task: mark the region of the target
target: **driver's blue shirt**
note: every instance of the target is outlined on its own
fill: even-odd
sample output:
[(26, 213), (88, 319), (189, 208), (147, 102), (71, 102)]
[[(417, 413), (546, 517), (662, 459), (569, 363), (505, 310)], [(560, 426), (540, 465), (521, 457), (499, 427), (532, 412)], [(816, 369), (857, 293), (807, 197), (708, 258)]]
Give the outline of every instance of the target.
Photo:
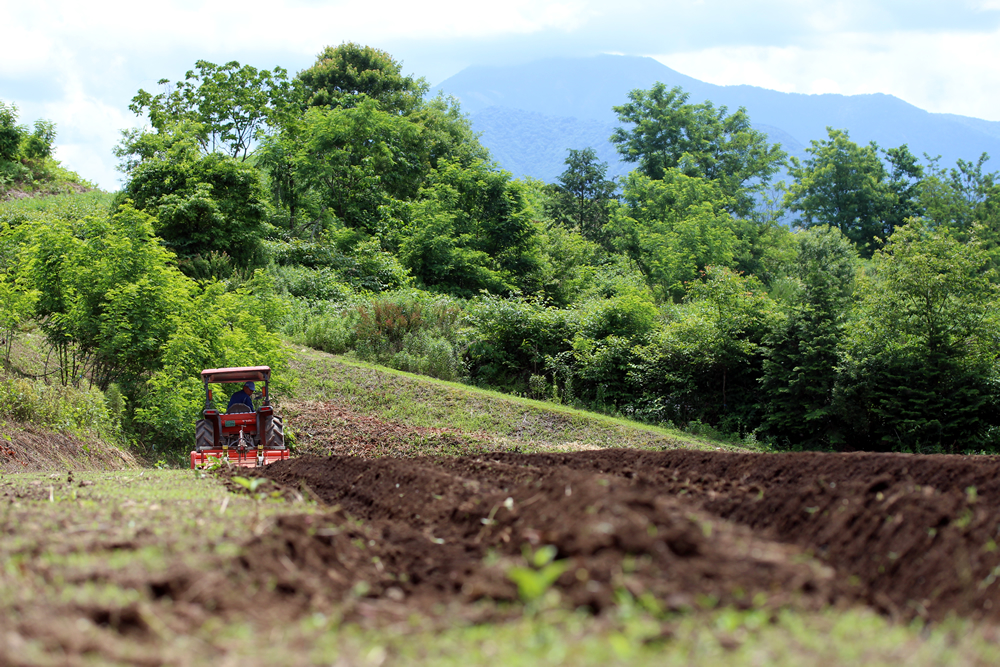
[(227, 409), (227, 411), (231, 409), (233, 405), (241, 403), (247, 405), (251, 411), (255, 411), (251, 395), (246, 394), (245, 390), (241, 389), (233, 394), (230, 399)]

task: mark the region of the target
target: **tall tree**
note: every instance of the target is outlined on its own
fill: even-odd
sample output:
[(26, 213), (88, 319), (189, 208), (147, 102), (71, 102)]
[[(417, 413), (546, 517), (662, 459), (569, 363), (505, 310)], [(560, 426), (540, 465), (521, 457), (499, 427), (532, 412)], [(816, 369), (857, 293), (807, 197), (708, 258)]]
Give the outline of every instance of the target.
[(600, 243), (604, 237), (603, 228), (608, 220), (609, 204), (613, 197), (617, 186), (614, 180), (606, 179), (608, 163), (599, 161), (593, 148), (587, 148), (582, 150), (570, 149), (565, 162), (568, 168), (558, 177), (558, 183), (555, 187), (556, 195), (556, 217), (567, 221), (589, 240)]
[(664, 84), (656, 83), (651, 90), (634, 90), (629, 93), (629, 103), (613, 107), (620, 121), (632, 127), (618, 127), (610, 138), (625, 161), (637, 163), (644, 174), (655, 180), (662, 179), (667, 170), (676, 168), (686, 175), (705, 178), (719, 183), (724, 193), (731, 198), (732, 210), (736, 215), (748, 215), (754, 204), (753, 192), (765, 185), (784, 163), (786, 155), (777, 144), (770, 145), (765, 134), (752, 128), (746, 111), (742, 108), (729, 115), (727, 107), (715, 108), (710, 102), (688, 104), (689, 94), (677, 87), (668, 90)]
[[(879, 243), (889, 237), (895, 228), (909, 217), (919, 215), (921, 211), (918, 200), (918, 184), (923, 172), (906, 146), (882, 151), (875, 142), (862, 146), (851, 141), (847, 131), (828, 128), (828, 139), (814, 140), (806, 151), (811, 156), (804, 161), (793, 158), (789, 173), (794, 179), (785, 197), (785, 204), (791, 211), (801, 213), (797, 224), (806, 227), (829, 224), (837, 228), (855, 244), (863, 256), (870, 257)], [(884, 163), (880, 153), (885, 154), (889, 167)]]
[(318, 56), (315, 65), (297, 74), (297, 78), (304, 87), (306, 104), (310, 106), (350, 108), (357, 105), (362, 97), (377, 101), (382, 111), (394, 114), (404, 115), (417, 109), (430, 86), (422, 79), (416, 79), (402, 74), (402, 64), (386, 52), (372, 47), (349, 42), (334, 47), (327, 46)]
[(826, 447), (837, 439), (837, 418), (833, 398), (838, 375), (839, 350), (853, 286), (858, 256), (854, 246), (837, 228), (822, 226), (796, 233), (797, 255), (791, 269), (799, 284), (799, 289), (786, 320), (767, 337), (761, 389), (763, 408), (762, 431), (784, 444)]
[(155, 96), (141, 89), (133, 99), (129, 109), (138, 115), (148, 114), (150, 124), (158, 133), (165, 133), (183, 123), (192, 128), (191, 123), (198, 123), (201, 131), (197, 135), (202, 150), (207, 153), (219, 151), (241, 160), (246, 160), (256, 139), (272, 117), (282, 112), (291, 94), (291, 90), (285, 69), (277, 67), (272, 71), (261, 70), (233, 61), (220, 66), (200, 59), (194, 69), (187, 72), (184, 80), (172, 84), (165, 78), (158, 83), (166, 87), (165, 91)]
[(227, 275), (231, 269), (230, 260), (243, 269), (264, 263), (262, 239), (265, 233), (266, 195), (258, 171), (249, 164), (221, 153), (202, 154), (196, 147), (189, 133), (180, 128), (160, 136), (160, 147), (150, 158), (140, 161), (134, 168), (120, 196), (119, 204), (129, 198), (138, 209), (155, 215), (154, 228), (166, 246), (177, 254), (181, 268), (191, 277), (205, 278), (222, 273)]
[(722, 191), (718, 183), (702, 178), (688, 176), (675, 169), (667, 169), (660, 180), (655, 180), (637, 171), (630, 173), (623, 182), (622, 204), (614, 208), (606, 229), (609, 244), (634, 261), (659, 299), (680, 299), (685, 293), (685, 283), (697, 279), (709, 265), (731, 265), (737, 240), (733, 220), (728, 211), (730, 200)]
[(992, 282), (987, 256), (978, 242), (962, 243), (944, 231), (933, 231), (918, 220), (898, 229), (874, 256), (874, 275), (862, 279), (858, 315), (851, 323), (844, 340), (838, 401), (847, 420), (853, 427), (849, 444), (865, 448), (955, 452), (980, 446), (1000, 423), (1000, 402), (997, 395), (997, 363), (1000, 358), (1000, 329), (995, 307), (1000, 288)]

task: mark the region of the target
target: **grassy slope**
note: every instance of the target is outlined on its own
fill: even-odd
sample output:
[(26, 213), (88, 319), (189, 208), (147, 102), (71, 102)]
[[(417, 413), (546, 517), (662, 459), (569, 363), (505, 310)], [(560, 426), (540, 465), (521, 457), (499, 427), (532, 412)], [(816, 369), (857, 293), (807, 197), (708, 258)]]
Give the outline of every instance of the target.
[(291, 371), (294, 399), (285, 403), (294, 412), (297, 401), (332, 401), (362, 413), (412, 426), (442, 428), (482, 436), (499, 446), (516, 446), (522, 451), (603, 447), (630, 447), (660, 449), (679, 447), (733, 449), (732, 445), (701, 439), (676, 431), (642, 424), (552, 403), (527, 399), (362, 363), (295, 345)]

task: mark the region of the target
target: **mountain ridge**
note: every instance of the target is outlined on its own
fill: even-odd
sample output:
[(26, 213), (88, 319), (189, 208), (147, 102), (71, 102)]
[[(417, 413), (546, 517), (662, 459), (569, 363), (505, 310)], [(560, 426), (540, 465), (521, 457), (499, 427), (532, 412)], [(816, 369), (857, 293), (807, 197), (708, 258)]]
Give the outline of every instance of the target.
[[(517, 176), (530, 176), (551, 182), (562, 172), (567, 149), (593, 147), (601, 159), (609, 162), (609, 174), (626, 173), (633, 165), (621, 163), (608, 138), (619, 123), (612, 107), (626, 102), (629, 90), (650, 88), (657, 80), (671, 87), (680, 85), (694, 103), (708, 101), (731, 110), (746, 108), (753, 125), (781, 144), (792, 155), (803, 156), (810, 141), (826, 139), (826, 128), (846, 129), (856, 143), (877, 142), (883, 149), (907, 144), (915, 155), (941, 156), (941, 166), (952, 166), (957, 159), (974, 160), (983, 152), (1000, 155), (1000, 122), (950, 114), (929, 112), (887, 93), (857, 95), (788, 93), (747, 85), (721, 86), (700, 81), (646, 57), (601, 55), (587, 58), (551, 58), (518, 65), (469, 67), (434, 87), (457, 98), (499, 163)], [(560, 145), (562, 158), (553, 162), (553, 151)]]

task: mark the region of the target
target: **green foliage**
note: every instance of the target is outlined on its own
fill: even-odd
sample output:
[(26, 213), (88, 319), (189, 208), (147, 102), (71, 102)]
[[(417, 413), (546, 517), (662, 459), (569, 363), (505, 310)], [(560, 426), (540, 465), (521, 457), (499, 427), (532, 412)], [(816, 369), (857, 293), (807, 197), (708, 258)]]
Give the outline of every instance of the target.
[(0, 161), (14, 162), (18, 157), (20, 147), (26, 131), (23, 126), (18, 125), (18, 111), (16, 105), (7, 104), (0, 100)]
[(659, 81), (649, 91), (637, 89), (629, 92), (629, 103), (614, 107), (620, 121), (632, 126), (617, 128), (611, 138), (624, 160), (638, 163), (643, 174), (653, 180), (661, 180), (669, 170), (676, 169), (686, 176), (716, 181), (728, 200), (731, 211), (738, 215), (746, 215), (753, 206), (753, 190), (761, 188), (783, 165), (786, 156), (779, 145), (769, 145), (765, 134), (752, 128), (744, 108), (730, 115), (726, 107), (715, 108), (711, 103), (688, 104), (689, 95), (677, 86), (669, 90)]
[(536, 270), (529, 276), (528, 291), (543, 294), (552, 305), (566, 307), (577, 301), (584, 300), (591, 293), (597, 296), (610, 296), (617, 291), (608, 292), (600, 288), (609, 280), (614, 280), (619, 269), (634, 275), (634, 285), (646, 285), (643, 277), (634, 270), (629, 271), (617, 255), (610, 255), (598, 244), (587, 240), (579, 232), (554, 224), (536, 223), (535, 235), (538, 249)]
[[(562, 379), (563, 399), (581, 399), (586, 403), (602, 408), (623, 406), (634, 402), (644, 392), (630, 382), (629, 375), (637, 360), (636, 353), (637, 346), (647, 343), (650, 337), (660, 326), (659, 313), (648, 294), (636, 291), (607, 299), (594, 299), (579, 307), (579, 328), (572, 340), (572, 355), (564, 355), (550, 362), (549, 367), (556, 370), (556, 380)], [(571, 359), (569, 367), (564, 366), (567, 359)]]
[(46, 120), (40, 119), (35, 121), (34, 126), (34, 131), (30, 134), (26, 134), (22, 140), (21, 152), (26, 159), (33, 160), (42, 160), (51, 157), (53, 149), (53, 144), (56, 134), (55, 126), (53, 122)]
[(338, 107), (347, 108), (357, 105), (365, 98), (378, 102), (380, 108), (391, 114), (405, 114), (417, 108), (429, 87), (423, 79), (416, 80), (402, 74), (401, 64), (384, 51), (350, 42), (334, 47), (326, 47), (317, 57), (317, 62), (311, 67), (299, 73), (297, 77), (304, 87), (306, 102), (309, 106)]
[(474, 383), (507, 390), (524, 391), (531, 375), (538, 375), (545, 372), (551, 360), (570, 350), (570, 343), (577, 328), (574, 319), (574, 312), (543, 305), (536, 299), (514, 298), (509, 299), (488, 295), (472, 300), (466, 310), (466, 321), (470, 329), (470, 345), (466, 355), (471, 379)]
[(606, 179), (607, 163), (597, 161), (596, 153), (592, 147), (581, 150), (570, 149), (565, 162), (568, 168), (558, 177), (558, 184), (554, 185), (555, 195), (552, 215), (554, 220), (575, 229), (588, 240), (600, 243), (604, 237), (603, 229), (609, 218), (609, 204), (617, 187), (615, 181)]
[(811, 156), (803, 162), (794, 157), (789, 172), (795, 180), (789, 187), (785, 202), (790, 211), (802, 213), (798, 224), (806, 227), (829, 224), (836, 227), (856, 245), (863, 256), (870, 257), (879, 241), (883, 241), (908, 218), (921, 214), (921, 207), (917, 204), (917, 183), (924, 173), (905, 146), (884, 151), (891, 170), (886, 167), (879, 155), (880, 149), (874, 142), (862, 147), (851, 141), (846, 131), (828, 128), (828, 140), (813, 140), (806, 150)]
[(91, 432), (110, 440), (118, 440), (122, 436), (119, 426), (106, 404), (104, 395), (93, 385), (85, 384), (79, 387), (63, 387), (46, 384), (43, 380), (9, 377), (1, 377), (0, 382), (0, 416), (20, 422), (58, 430), (66, 430), (78, 433)]
[(463, 347), (460, 326), (462, 311), (456, 301), (411, 289), (378, 295), (356, 296), (338, 304), (297, 302), (284, 331), (296, 341), (335, 354), (351, 353), (361, 359), (380, 363), (396, 369), (453, 381), (465, 375), (461, 358)]
[(999, 423), (997, 362), (1000, 351), (1000, 333), (995, 308), (998, 292), (986, 255), (978, 243), (963, 244), (944, 232), (935, 232), (916, 222), (898, 229), (874, 258), (875, 274), (862, 280), (857, 318), (851, 323), (844, 342), (843, 376), (838, 398), (851, 429), (847, 442), (856, 447), (918, 451), (941, 450), (955, 452), (980, 446)]
[(525, 602), (533, 602), (542, 597), (568, 568), (571, 563), (567, 560), (554, 560), (557, 553), (556, 547), (549, 545), (539, 547), (533, 554), (530, 546), (525, 545), (523, 550), (526, 566), (515, 566), (508, 569), (506, 573), (507, 577), (518, 586), (519, 597)]
[(764, 340), (780, 320), (780, 314), (758, 279), (752, 276), (742, 276), (726, 268), (709, 267), (704, 282), (692, 283), (684, 303), (674, 307), (669, 321), (653, 335), (650, 343), (636, 349), (637, 360), (631, 380), (644, 391), (643, 399), (633, 406), (634, 413), (647, 419), (685, 424), (694, 421), (704, 422), (730, 432), (748, 432), (758, 424), (756, 392), (764, 357)]
[(416, 195), (422, 174), (427, 167), (420, 127), (407, 119), (381, 110), (376, 102), (363, 98), (355, 107), (310, 108), (304, 116), (301, 146), (293, 159), (298, 178), (321, 194), (321, 202), (344, 224), (381, 238), (392, 239), (399, 222), (392, 215), (391, 200), (411, 198)]
[(466, 168), (454, 163), (447, 163), (429, 174), (428, 184), (421, 192), (421, 199), (410, 207), (410, 224), (400, 248), (400, 260), (423, 285), (461, 296), (471, 296), (482, 290), (504, 293), (512, 292), (535, 267), (535, 260), (531, 253), (535, 229), (527, 214), (521, 185), (510, 180), (509, 173), (493, 170), (489, 164), (478, 162)]
[(607, 230), (610, 242), (615, 248), (635, 261), (659, 299), (678, 299), (684, 295), (684, 284), (697, 278), (708, 265), (728, 266), (732, 263), (738, 239), (734, 230), (735, 224), (727, 211), (729, 200), (717, 183), (703, 178), (689, 176), (671, 168), (661, 173), (659, 181), (634, 171), (626, 177), (623, 188), (623, 205), (614, 209)]
[(761, 431), (782, 443), (823, 447), (838, 441), (839, 420), (834, 405), (834, 391), (838, 380), (839, 348), (843, 339), (843, 328), (848, 314), (858, 260), (856, 249), (836, 228), (826, 226), (812, 228), (796, 235), (797, 257), (792, 268), (799, 286), (787, 319), (766, 338), (767, 351), (761, 379), (764, 413)]
[(33, 132), (26, 126), (18, 124), (17, 106), (9, 105), (0, 100), (0, 195), (9, 188), (32, 193), (55, 193), (85, 189), (93, 187), (74, 173), (64, 169), (52, 157), (56, 132), (54, 122), (42, 119), (35, 120)]
[(199, 129), (192, 134), (204, 153), (222, 152), (232, 158), (247, 160), (254, 141), (262, 130), (290, 101), (292, 95), (285, 70), (279, 67), (270, 72), (233, 61), (220, 66), (200, 59), (194, 69), (187, 72), (183, 81), (172, 84), (165, 78), (158, 82), (166, 91), (154, 96), (141, 89), (132, 100), (129, 109), (137, 115), (147, 114), (151, 125), (160, 134), (171, 134), (179, 124), (190, 123)]
[(236, 266), (253, 268), (264, 264), (262, 239), (266, 231), (265, 219), (266, 197), (258, 172), (248, 164), (218, 153), (199, 155), (182, 134), (164, 139), (162, 153), (137, 165), (122, 192), (121, 201), (131, 200), (136, 208), (156, 216), (155, 230), (166, 246), (178, 255), (181, 268), (190, 276), (201, 279), (210, 279), (213, 265), (225, 268), (226, 264), (211, 260), (213, 253), (227, 255)]

